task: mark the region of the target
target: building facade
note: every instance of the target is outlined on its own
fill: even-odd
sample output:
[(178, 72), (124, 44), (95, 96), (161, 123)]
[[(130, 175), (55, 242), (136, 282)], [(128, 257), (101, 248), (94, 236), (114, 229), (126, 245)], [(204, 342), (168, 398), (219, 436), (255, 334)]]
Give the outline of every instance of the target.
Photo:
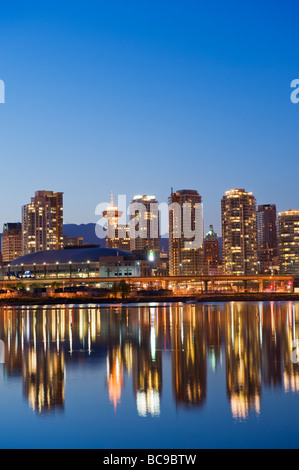
[(107, 247), (112, 248), (126, 250), (130, 251), (131, 242), (130, 241), (130, 226), (128, 225), (122, 224), (118, 224), (114, 240), (112, 240), (112, 243), (108, 243)]
[(121, 278), (157, 276), (164, 276), (168, 274), (163, 262), (159, 261), (151, 263), (145, 256), (141, 257), (137, 252), (133, 253), (124, 250), (112, 249), (97, 247), (88, 247), (82, 246), (82, 247), (59, 250), (51, 250), (35, 252), (30, 254), (24, 255), (19, 258), (15, 259), (9, 264), (2, 266), (0, 278), (9, 280), (24, 279), (29, 279), (36, 280), (47, 279), (51, 280), (89, 278), (101, 277), (114, 279)]
[(223, 264), (225, 274), (233, 274), (248, 275), (257, 273), (257, 233), (256, 210), (256, 200), (252, 193), (247, 192), (243, 189), (233, 189), (226, 192), (221, 201), (222, 235), (222, 242)]
[(279, 213), (278, 220), (279, 253), (279, 258), (280, 274), (299, 274), (299, 210), (288, 210), (283, 212)]
[(66, 248), (75, 247), (79, 247), (83, 245), (83, 237), (69, 237), (65, 235), (63, 237), (63, 247)]
[(63, 237), (63, 192), (54, 193), (51, 191), (36, 191), (34, 197), (32, 197), (30, 203), (22, 207), (22, 251), (23, 255), (40, 251), (49, 250), (55, 250), (62, 249), (64, 244)]
[(214, 232), (213, 225), (209, 225), (209, 230), (206, 235), (204, 241), (204, 255), (205, 273), (209, 275), (216, 274), (221, 274), (222, 268), (220, 261), (220, 255), (218, 235)]
[(259, 205), (257, 212), (257, 253), (258, 269), (259, 273), (268, 273), (273, 271), (278, 254), (278, 249), (276, 213), (276, 204), (267, 204), (265, 205)]
[(3, 263), (8, 263), (22, 255), (22, 223), (5, 223), (3, 226), (3, 232), (1, 244), (2, 260)]
[(152, 252), (155, 259), (159, 259), (160, 247), (160, 239), (159, 216), (158, 202), (154, 196), (146, 195), (136, 195), (133, 199), (130, 205), (130, 221), (129, 225), (130, 229), (130, 251), (148, 252)]
[(203, 275), (204, 264), (203, 241), (203, 213), (202, 198), (196, 190), (179, 190), (170, 194), (169, 201), (169, 273), (173, 276)]

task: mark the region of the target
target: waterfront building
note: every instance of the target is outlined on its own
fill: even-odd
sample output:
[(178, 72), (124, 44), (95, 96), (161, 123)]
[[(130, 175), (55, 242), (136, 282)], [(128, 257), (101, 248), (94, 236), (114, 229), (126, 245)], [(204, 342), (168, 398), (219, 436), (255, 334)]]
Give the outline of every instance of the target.
[(77, 278), (91, 278), (100, 277), (111, 278), (112, 283), (116, 278), (125, 278), (156, 275), (154, 276), (165, 276), (167, 273), (164, 263), (159, 260), (152, 263), (148, 260), (146, 254), (135, 252), (134, 253), (124, 250), (112, 249), (97, 247), (85, 246), (60, 250), (50, 250), (37, 252), (25, 255), (12, 261), (10, 264), (2, 267), (1, 272), (1, 278), (13, 280), (18, 279), (46, 279), (53, 280)]
[(198, 275), (203, 274), (204, 263), (203, 242), (203, 213), (202, 198), (196, 190), (180, 190), (175, 192), (172, 191), (169, 200), (169, 271), (171, 276), (190, 275)]
[(256, 202), (255, 198), (251, 192), (247, 192), (243, 189), (233, 189), (226, 192), (221, 201), (222, 235), (222, 249), (224, 270), (226, 274), (233, 274), (248, 275), (257, 273), (257, 236), (256, 213)]
[(14, 259), (22, 255), (22, 223), (5, 223), (3, 226), (3, 233), (1, 242), (2, 262), (4, 263), (8, 263)]
[(22, 207), (22, 251), (23, 255), (40, 251), (49, 250), (57, 250), (63, 248), (63, 192), (54, 193), (51, 191), (36, 191), (34, 197), (32, 197), (30, 203)]
[(280, 274), (299, 274), (299, 210), (288, 210), (283, 212), (279, 213), (278, 220), (279, 246), (279, 254)]
[(159, 211), (158, 206), (158, 202), (154, 196), (148, 195), (136, 195), (133, 199), (130, 205), (130, 251), (144, 251), (151, 257), (152, 261), (159, 259), (160, 247)]
[(265, 205), (259, 205), (257, 212), (257, 253), (258, 269), (259, 273), (266, 273), (273, 272), (278, 254), (277, 228), (276, 217), (276, 204), (267, 204)]

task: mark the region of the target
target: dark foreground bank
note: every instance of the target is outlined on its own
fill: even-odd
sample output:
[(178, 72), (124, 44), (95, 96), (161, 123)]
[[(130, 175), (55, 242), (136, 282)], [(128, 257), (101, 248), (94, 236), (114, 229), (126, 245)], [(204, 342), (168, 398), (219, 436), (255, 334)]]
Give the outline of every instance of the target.
[(110, 305), (129, 304), (154, 302), (163, 303), (186, 303), (190, 304), (194, 303), (215, 302), (244, 301), (299, 301), (299, 293), (270, 293), (229, 293), (221, 294), (209, 293), (193, 296), (169, 296), (165, 297), (157, 296), (129, 297), (122, 299), (118, 298), (114, 299), (113, 298), (88, 296), (62, 297), (48, 296), (50, 297), (41, 297), (23, 296), (0, 299), (0, 306), (19, 305), (55, 305), (78, 304), (105, 304)]

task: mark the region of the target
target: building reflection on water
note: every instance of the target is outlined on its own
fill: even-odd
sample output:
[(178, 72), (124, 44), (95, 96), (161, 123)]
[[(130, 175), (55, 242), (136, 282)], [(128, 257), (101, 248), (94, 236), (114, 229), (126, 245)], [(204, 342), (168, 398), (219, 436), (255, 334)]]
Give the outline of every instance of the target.
[(235, 419), (245, 419), (251, 411), (260, 415), (263, 389), (279, 387), (286, 393), (299, 391), (299, 367), (290, 359), (294, 350), (293, 341), (299, 338), (299, 303), (232, 303), (209, 305), (189, 305), (137, 306), (116, 308), (84, 306), (2, 307), (0, 318), (0, 337), (5, 343), (5, 357), (4, 372), (6, 380), (19, 376), (22, 381), (23, 394), (32, 409), (38, 413), (49, 411), (64, 410), (66, 371), (69, 365), (87, 363), (94, 360), (93, 367), (105, 369), (106, 378), (107, 398), (116, 411), (121, 404), (124, 387), (131, 387), (134, 394), (137, 412), (140, 417), (159, 417), (161, 410), (161, 400), (163, 385), (163, 355), (168, 355), (171, 365), (172, 397), (177, 407), (199, 408), (204, 406), (207, 398), (209, 374), (217, 373), (219, 368), (225, 368), (225, 384), (218, 382), (227, 396), (232, 415)]
[(207, 347), (206, 330), (206, 315), (198, 315), (193, 307), (189, 307), (185, 312), (183, 306), (174, 310), (172, 315), (171, 336), (173, 388), (174, 394), (177, 404), (198, 405), (203, 405), (206, 399), (207, 379), (207, 368), (206, 351)]
[(243, 418), (247, 416), (249, 409), (253, 409), (258, 413), (260, 412), (261, 382), (261, 351), (259, 339), (259, 317), (250, 304), (238, 304), (230, 303), (230, 310), (226, 313), (225, 331), (225, 351), (226, 373), (226, 380), (227, 394), (230, 400), (232, 413), (234, 417)]

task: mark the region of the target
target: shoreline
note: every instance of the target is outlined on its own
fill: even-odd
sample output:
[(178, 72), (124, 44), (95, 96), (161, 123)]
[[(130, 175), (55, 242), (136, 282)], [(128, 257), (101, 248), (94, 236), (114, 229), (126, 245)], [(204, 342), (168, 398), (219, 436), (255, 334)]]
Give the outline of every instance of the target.
[(56, 305), (79, 304), (101, 304), (114, 305), (144, 303), (168, 303), (199, 304), (209, 302), (240, 302), (244, 301), (248, 302), (253, 301), (299, 301), (299, 293), (240, 293), (218, 294), (208, 293), (195, 296), (153, 296), (131, 297), (122, 299), (118, 298), (114, 299), (105, 297), (101, 297), (75, 296), (71, 298), (65, 297), (35, 297), (25, 296), (0, 299), (0, 307), (10, 306), (33, 305)]

